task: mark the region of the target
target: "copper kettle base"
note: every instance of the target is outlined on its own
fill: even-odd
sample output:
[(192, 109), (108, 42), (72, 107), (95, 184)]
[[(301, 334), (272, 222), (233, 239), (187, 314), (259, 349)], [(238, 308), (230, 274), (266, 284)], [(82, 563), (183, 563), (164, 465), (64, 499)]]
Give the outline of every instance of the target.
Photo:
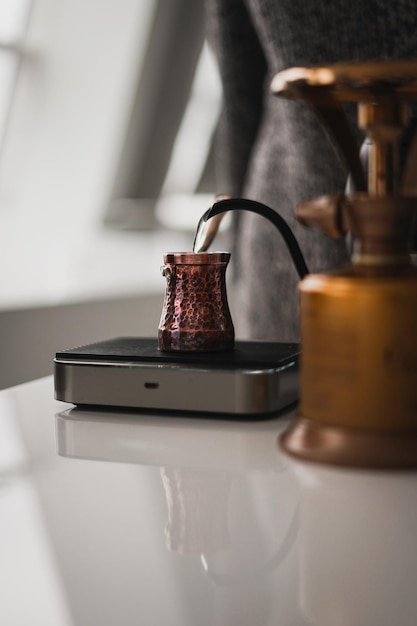
[(281, 436), (279, 442), (281, 448), (292, 457), (302, 460), (337, 466), (368, 469), (403, 470), (417, 469), (417, 430), (391, 430), (383, 432), (331, 426), (299, 416)]

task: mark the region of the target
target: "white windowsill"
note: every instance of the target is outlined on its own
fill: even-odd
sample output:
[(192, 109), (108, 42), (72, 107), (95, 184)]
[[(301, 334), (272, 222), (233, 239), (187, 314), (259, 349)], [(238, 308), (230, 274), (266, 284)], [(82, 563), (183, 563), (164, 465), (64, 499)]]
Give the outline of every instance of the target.
[(163, 229), (143, 232), (131, 232), (112, 230), (98, 224), (84, 225), (78, 228), (71, 224), (63, 225), (55, 224), (53, 220), (45, 229), (34, 220), (32, 224), (19, 223), (9, 215), (1, 215), (0, 220), (0, 310), (20, 309), (39, 306), (56, 305), (134, 295), (164, 292), (164, 281), (160, 273), (164, 252), (191, 250), (193, 234)]

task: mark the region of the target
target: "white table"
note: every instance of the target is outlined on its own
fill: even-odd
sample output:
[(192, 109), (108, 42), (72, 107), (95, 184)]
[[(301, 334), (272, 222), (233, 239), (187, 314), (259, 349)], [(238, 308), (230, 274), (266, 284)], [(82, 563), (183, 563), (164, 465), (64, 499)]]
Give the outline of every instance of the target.
[(417, 473), (383, 473), (341, 470), (296, 463), (283, 456), (276, 445), (278, 437), (291, 415), (258, 422), (241, 422), (107, 412), (83, 412), (53, 400), (53, 380), (48, 378), (0, 392), (0, 625), (5, 626), (277, 626), (416, 626), (417, 618)]

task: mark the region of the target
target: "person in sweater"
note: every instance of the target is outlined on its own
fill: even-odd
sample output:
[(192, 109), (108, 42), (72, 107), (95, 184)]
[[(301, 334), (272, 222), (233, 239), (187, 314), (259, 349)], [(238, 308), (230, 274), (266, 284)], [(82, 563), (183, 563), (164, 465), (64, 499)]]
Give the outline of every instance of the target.
[[(399, 0), (394, 3), (384, 0), (309, 2), (297, 0), (206, 0), (207, 38), (217, 59), (224, 95), (224, 105), (216, 139), (216, 193), (235, 197), (244, 197), (267, 204), (280, 213), (292, 228), (312, 273), (338, 267), (349, 259), (344, 239), (334, 240), (315, 230), (307, 230), (295, 221), (295, 208), (300, 202), (345, 189), (347, 177), (319, 120), (304, 102), (282, 100), (270, 92), (270, 83), (276, 73), (289, 67), (325, 65), (342, 61), (417, 57), (417, 1)], [(237, 305), (234, 318), (237, 334), (242, 338), (276, 341), (299, 341), (298, 277), (283, 241), (269, 222), (256, 214), (241, 212), (234, 223), (233, 260)], [(356, 111), (349, 111), (350, 116), (355, 124)]]

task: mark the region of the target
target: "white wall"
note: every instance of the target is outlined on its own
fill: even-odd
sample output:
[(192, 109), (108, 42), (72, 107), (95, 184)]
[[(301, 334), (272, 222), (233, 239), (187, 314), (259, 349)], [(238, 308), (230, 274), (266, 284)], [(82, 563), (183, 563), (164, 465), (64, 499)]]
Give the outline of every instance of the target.
[(121, 336), (157, 336), (157, 328), (162, 309), (163, 296), (157, 294), (104, 300), (93, 302), (81, 302), (72, 304), (40, 307), (16, 310), (0, 311), (0, 389), (48, 375), (53, 373), (53, 358), (56, 351), (69, 348), (104, 339)]
[[(5, 146), (0, 155), (0, 389), (51, 373), (53, 357), (57, 350), (119, 335), (156, 336), (162, 305), (164, 282), (159, 272), (164, 252), (191, 249), (194, 233), (171, 232), (133, 233), (110, 232), (103, 227), (102, 220), (109, 201), (130, 118), (149, 34), (155, 0), (34, 0)], [(207, 207), (205, 203), (196, 212), (196, 223)]]
[[(51, 373), (55, 350), (122, 334), (155, 335), (162, 304), (161, 295), (149, 295), (163, 289), (162, 283), (150, 288), (150, 280), (142, 284), (137, 269), (141, 241), (111, 242), (108, 234), (102, 232), (101, 221), (108, 202), (139, 76), (155, 0), (34, 0), (4, 148), (0, 155), (0, 389)], [(153, 260), (154, 269), (158, 274), (159, 264)]]

